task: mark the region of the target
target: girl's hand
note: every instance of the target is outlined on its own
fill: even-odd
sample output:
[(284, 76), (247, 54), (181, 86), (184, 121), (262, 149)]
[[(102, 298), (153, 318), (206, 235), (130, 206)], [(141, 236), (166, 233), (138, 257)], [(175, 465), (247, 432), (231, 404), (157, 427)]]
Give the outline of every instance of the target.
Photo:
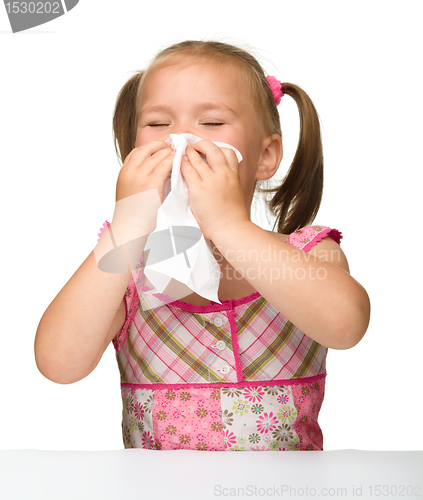
[(160, 197), (161, 204), (163, 202), (164, 192), (164, 183), (171, 170), (174, 156), (174, 151), (168, 144), (163, 141), (152, 141), (132, 150), (125, 159), (120, 171), (117, 182), (116, 191), (116, 202), (124, 198), (146, 191), (156, 188)]
[(116, 204), (113, 219), (111, 223), (116, 242), (120, 244), (128, 242), (146, 234), (150, 234), (155, 229), (157, 222), (157, 212), (163, 202), (165, 181), (171, 171), (174, 155), (173, 149), (163, 141), (151, 141), (131, 151), (126, 158), (119, 174), (116, 189)]
[[(181, 172), (189, 189), (189, 199), (192, 212), (204, 236), (208, 239), (213, 240), (213, 234), (222, 227), (229, 224), (234, 224), (245, 221), (250, 221), (249, 214), (246, 206), (244, 190), (239, 178), (238, 161), (233, 150), (226, 148), (220, 148), (210, 141), (203, 140), (198, 142), (193, 146), (187, 146), (186, 151), (187, 160), (183, 158), (181, 164)], [(205, 154), (207, 163), (202, 159), (199, 153)]]

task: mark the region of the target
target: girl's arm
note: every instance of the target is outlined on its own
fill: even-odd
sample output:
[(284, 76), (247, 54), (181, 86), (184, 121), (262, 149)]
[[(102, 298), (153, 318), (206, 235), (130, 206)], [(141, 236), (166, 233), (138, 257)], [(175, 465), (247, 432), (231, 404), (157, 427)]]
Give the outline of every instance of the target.
[[(163, 201), (164, 183), (171, 170), (173, 162), (172, 148), (163, 141), (152, 141), (130, 151), (120, 171), (116, 188), (116, 206), (108, 237), (102, 236), (94, 249), (49, 306), (42, 317), (37, 330), (35, 341), (35, 357), (38, 368), (45, 377), (57, 383), (68, 384), (81, 380), (94, 370), (110, 342), (123, 326), (125, 319), (125, 304), (123, 298), (132, 276), (131, 272), (132, 266), (142, 256), (148, 236), (156, 227), (157, 211)], [(101, 262), (105, 256), (105, 272), (98, 268), (97, 261)], [(122, 252), (117, 251), (112, 253), (113, 248), (120, 250), (125, 249), (125, 259)]]
[[(114, 273), (104, 272), (99, 269), (93, 250), (51, 303), (40, 320), (36, 334), (34, 347), (37, 366), (40, 372), (51, 381), (62, 384), (74, 383), (84, 378), (94, 370), (110, 342), (123, 326), (125, 319), (125, 310), (124, 295), (132, 276), (131, 272), (123, 273)], [(140, 242), (139, 255), (142, 255), (147, 236)]]
[(228, 224), (215, 231), (211, 238), (218, 249), (230, 264), (270, 303), (305, 334), (322, 345), (334, 349), (348, 349), (357, 344), (365, 334), (370, 320), (370, 300), (365, 290), (349, 273), (348, 264), (342, 250), (334, 241), (329, 239), (319, 247), (320, 255), (325, 255), (325, 261), (310, 253), (297, 249), (273, 236), (250, 221), (234, 224)]
[[(47, 378), (58, 383), (67, 384), (76, 382), (84, 378), (94, 370), (110, 342), (124, 325), (126, 314), (125, 293), (132, 277), (131, 269), (135, 269), (143, 254), (148, 235), (154, 230), (155, 225), (156, 211), (160, 201), (156, 192), (153, 190), (126, 198), (116, 204), (115, 211), (112, 222), (102, 235), (94, 249), (59, 293), (47, 309), (42, 317), (37, 330), (34, 347), (37, 366), (40, 372)], [(145, 206), (150, 199), (150, 207)]]

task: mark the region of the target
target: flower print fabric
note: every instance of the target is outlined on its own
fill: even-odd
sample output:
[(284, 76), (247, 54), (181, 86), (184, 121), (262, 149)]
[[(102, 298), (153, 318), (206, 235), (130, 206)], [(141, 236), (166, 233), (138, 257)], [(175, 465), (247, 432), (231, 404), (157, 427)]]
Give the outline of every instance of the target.
[(235, 443), (237, 450), (271, 450), (276, 451), (282, 448), (294, 450), (299, 448), (299, 437), (293, 428), (297, 415), (291, 386), (266, 386), (262, 387), (248, 387), (238, 391), (236, 395), (231, 395), (230, 393), (222, 394), (222, 408), (236, 417), (232, 424), (227, 426), (227, 448), (231, 449)]
[(123, 417), (122, 426), (125, 448), (138, 448), (155, 449), (155, 445), (153, 439), (153, 425), (152, 412), (154, 396), (154, 391), (150, 390), (136, 390), (122, 387)]
[[(143, 286), (143, 262), (142, 257), (125, 294), (126, 316), (124, 326), (113, 341), (120, 373), (123, 409), (122, 434), (125, 448), (139, 448), (159, 450), (183, 449), (201, 451), (282, 451), (323, 450), (323, 435), (318, 423), (318, 417), (324, 396), (327, 348), (315, 342), (297, 328), (257, 292), (238, 300), (229, 300), (202, 306), (194, 306), (179, 300), (169, 302), (169, 297), (158, 293), (156, 297), (168, 299), (160, 307), (149, 307), (142, 291), (150, 289)], [(306, 252), (324, 237), (329, 236), (339, 244), (342, 234), (337, 230), (322, 226), (308, 226), (292, 233), (285, 242)]]
[(270, 451), (323, 450), (323, 437), (317, 419), (323, 399), (323, 383), (314, 383), (289, 386), (266, 386), (239, 388), (231, 387), (217, 389), (201, 388), (159, 390), (155, 391), (123, 388), (123, 436), (126, 449), (139, 447), (148, 449), (167, 450), (180, 449), (216, 451)]
[(156, 449), (188, 449), (193, 450), (224, 451), (224, 446), (220, 418), (220, 397), (219, 390), (213, 391), (209, 388), (193, 388), (195, 389), (156, 390), (153, 416), (155, 416), (154, 429), (156, 441)]

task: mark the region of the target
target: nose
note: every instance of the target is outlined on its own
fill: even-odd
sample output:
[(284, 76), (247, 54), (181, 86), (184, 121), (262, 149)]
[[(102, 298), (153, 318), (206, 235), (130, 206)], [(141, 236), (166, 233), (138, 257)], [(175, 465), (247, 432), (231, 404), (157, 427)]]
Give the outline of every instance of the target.
[(187, 116), (188, 117), (175, 118), (175, 120), (172, 127), (170, 127), (169, 133), (178, 135), (183, 134), (188, 134), (196, 136), (200, 136), (201, 130), (200, 132), (199, 128), (192, 119), (191, 117)]
[(182, 134), (186, 134), (197, 135), (195, 131), (192, 130), (192, 127), (178, 127), (175, 129), (173, 129), (169, 132), (172, 134), (180, 135)]
[(177, 134), (172, 132), (170, 136), (170, 141), (169, 139), (170, 144), (176, 152), (177, 151), (181, 151), (181, 148), (184, 148), (184, 151), (187, 145), (191, 145), (191, 142), (189, 137), (187, 137), (187, 133)]
[[(183, 129), (179, 129), (175, 131), (173, 129), (170, 133), (170, 135), (178, 136), (177, 137), (173, 137), (173, 143), (174, 147), (178, 147), (182, 143), (186, 144), (185, 141), (187, 141), (189, 145), (193, 145), (190, 137), (186, 137), (187, 135), (189, 136), (193, 135), (191, 136), (199, 137), (195, 131), (188, 130), (185, 128)], [(179, 137), (180, 136), (186, 136), (184, 137)]]

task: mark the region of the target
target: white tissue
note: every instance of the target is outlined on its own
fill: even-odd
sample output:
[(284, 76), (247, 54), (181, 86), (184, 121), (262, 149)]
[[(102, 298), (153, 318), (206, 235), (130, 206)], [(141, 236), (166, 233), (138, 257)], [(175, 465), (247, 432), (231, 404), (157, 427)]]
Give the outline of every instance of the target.
[[(165, 182), (164, 201), (158, 210), (156, 229), (148, 237), (145, 248), (151, 250), (145, 263), (144, 273), (155, 289), (146, 293), (150, 296), (158, 292), (162, 293), (173, 278), (180, 283), (172, 284), (172, 300), (180, 299), (194, 292), (208, 300), (220, 303), (218, 299), (218, 291), (220, 279), (220, 266), (213, 255), (210, 240), (204, 237), (191, 211), (189, 204), (189, 192), (188, 187), (180, 171), (181, 160), (186, 148), (189, 144), (193, 145), (203, 139), (191, 134), (171, 134), (165, 142), (172, 146), (175, 151), (171, 175)], [(243, 159), (237, 149), (226, 143), (214, 142), (217, 146), (232, 149), (236, 154), (239, 163)], [(163, 304), (163, 300), (157, 300), (156, 305)], [(152, 307), (150, 299), (149, 307)]]

